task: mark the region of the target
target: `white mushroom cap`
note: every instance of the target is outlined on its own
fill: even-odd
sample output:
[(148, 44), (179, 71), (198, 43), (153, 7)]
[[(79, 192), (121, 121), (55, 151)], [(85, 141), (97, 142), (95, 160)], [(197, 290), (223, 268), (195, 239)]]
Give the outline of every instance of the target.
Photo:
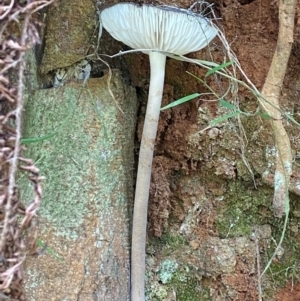
[(150, 49), (182, 55), (202, 49), (216, 36), (217, 30), (207, 18), (182, 10), (175, 8), (157, 7), (146, 5), (140, 6), (130, 3), (120, 3), (109, 8), (105, 9), (101, 12), (101, 19), (103, 26), (114, 38), (135, 49)]

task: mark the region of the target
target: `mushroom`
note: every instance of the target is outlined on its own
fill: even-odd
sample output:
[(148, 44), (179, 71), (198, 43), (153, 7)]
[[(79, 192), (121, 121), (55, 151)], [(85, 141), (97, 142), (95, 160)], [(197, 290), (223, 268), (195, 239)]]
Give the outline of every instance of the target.
[(144, 300), (145, 251), (146, 237), (147, 213), (153, 155), (164, 85), (166, 55), (169, 53), (177, 55), (182, 55), (202, 49), (216, 36), (217, 30), (208, 19), (189, 10), (184, 10), (176, 7), (164, 6), (155, 7), (151, 5), (144, 5), (140, 6), (130, 3), (120, 3), (103, 10), (100, 16), (103, 27), (116, 39), (135, 49), (140, 49), (149, 55), (150, 61), (150, 83), (147, 107), (141, 143), (139, 157), (134, 206), (132, 237), (131, 264), (131, 301), (137, 301)]

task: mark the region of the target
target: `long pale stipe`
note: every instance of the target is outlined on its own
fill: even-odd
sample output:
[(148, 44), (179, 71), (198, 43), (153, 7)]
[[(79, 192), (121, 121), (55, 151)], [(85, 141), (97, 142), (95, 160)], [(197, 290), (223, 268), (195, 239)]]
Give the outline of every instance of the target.
[(145, 295), (144, 289), (145, 267), (145, 250), (146, 238), (147, 216), (148, 203), (152, 168), (153, 154), (160, 112), (164, 83), (165, 68), (166, 56), (160, 53), (154, 52), (149, 52), (150, 62), (150, 66), (151, 74), (147, 108), (142, 137), (139, 159), (134, 208), (132, 238), (131, 267), (131, 301), (144, 301)]

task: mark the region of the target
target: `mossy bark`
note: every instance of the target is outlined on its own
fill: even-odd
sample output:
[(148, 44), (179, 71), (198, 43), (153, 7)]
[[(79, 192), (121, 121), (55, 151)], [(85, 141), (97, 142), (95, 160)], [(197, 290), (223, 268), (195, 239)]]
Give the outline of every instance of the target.
[(83, 1), (79, 0), (72, 1), (58, 0), (55, 5), (50, 6), (46, 16), (44, 17), (47, 25), (47, 28), (43, 34), (45, 34), (44, 40), (45, 44), (39, 47), (38, 60), (42, 63), (41, 70), (43, 74), (56, 69), (69, 66), (85, 58), (94, 41), (94, 35), (97, 36), (96, 30), (98, 21), (96, 10), (95, 1), (91, 0), (87, 0)]
[[(133, 193), (133, 150), (136, 108), (136, 96), (134, 90), (124, 85), (118, 73), (113, 76), (110, 87), (118, 103), (115, 103), (108, 90), (107, 77), (90, 79), (85, 89), (78, 83), (72, 83), (58, 89), (36, 90), (30, 95), (26, 108), (24, 132), (24, 138), (34, 138), (49, 136), (44, 140), (29, 144), (26, 155), (34, 160), (45, 178), (44, 185), (44, 196), (39, 213), (39, 239), (46, 242), (51, 250), (64, 259), (62, 262), (47, 252), (38, 259), (29, 259), (26, 264), (27, 282), (26, 288), (31, 300), (127, 300), (129, 291), (129, 222)], [(20, 182), (23, 200), (31, 200), (31, 187), (22, 186), (22, 178)], [(50, 297), (53, 291), (56, 296)]]

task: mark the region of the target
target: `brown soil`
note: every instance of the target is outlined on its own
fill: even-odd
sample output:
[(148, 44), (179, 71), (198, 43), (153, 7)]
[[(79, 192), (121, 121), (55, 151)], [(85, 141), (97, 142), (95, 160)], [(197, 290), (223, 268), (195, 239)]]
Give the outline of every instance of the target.
[(276, 295), (276, 301), (299, 301), (300, 299), (300, 285), (299, 283), (294, 285), (292, 284), (287, 285), (284, 289)]

